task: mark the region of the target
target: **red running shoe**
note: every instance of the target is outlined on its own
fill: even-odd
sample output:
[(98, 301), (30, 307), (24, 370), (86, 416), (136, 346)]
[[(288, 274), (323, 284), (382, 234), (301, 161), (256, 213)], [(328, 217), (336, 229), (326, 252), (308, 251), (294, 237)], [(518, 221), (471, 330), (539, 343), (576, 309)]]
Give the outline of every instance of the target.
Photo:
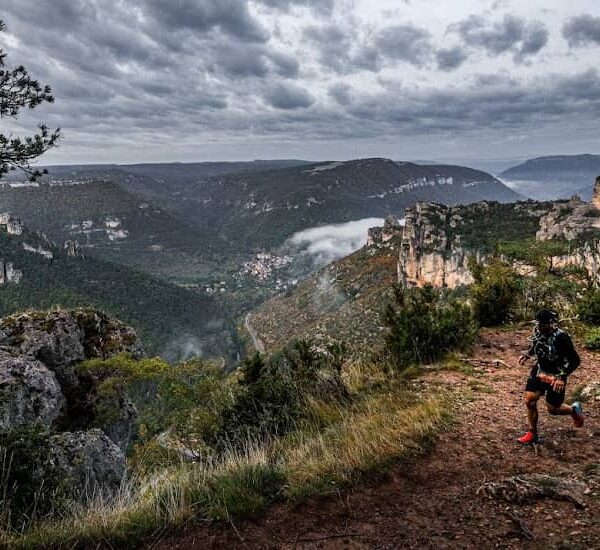
[(583, 415), (581, 403), (577, 401), (572, 404), (572, 415), (573, 421), (576, 427), (579, 428), (583, 427), (584, 423), (584, 415)]
[(532, 431), (528, 431), (526, 434), (519, 438), (518, 437), (518, 442), (524, 445), (533, 444), (538, 442), (538, 435)]

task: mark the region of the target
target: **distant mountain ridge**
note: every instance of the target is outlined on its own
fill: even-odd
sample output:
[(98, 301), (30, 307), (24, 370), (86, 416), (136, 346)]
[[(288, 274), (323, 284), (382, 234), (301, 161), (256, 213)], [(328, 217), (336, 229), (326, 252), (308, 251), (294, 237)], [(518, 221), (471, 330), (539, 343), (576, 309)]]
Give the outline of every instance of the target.
[[(151, 210), (128, 214), (129, 218), (137, 219), (151, 211), (161, 210), (160, 218), (175, 217), (182, 225), (183, 233), (197, 232), (195, 242), (207, 252), (228, 250), (231, 254), (280, 246), (297, 231), (321, 225), (346, 222), (369, 217), (383, 218), (390, 213), (401, 217), (403, 209), (421, 199), (449, 204), (493, 200), (508, 202), (517, 200), (521, 197), (488, 173), (464, 167), (444, 165), (421, 165), (378, 158), (310, 163), (302, 161), (258, 161), (246, 163), (159, 164), (153, 165), (62, 167), (51, 167), (49, 177), (54, 183), (92, 180), (96, 188), (100, 183), (93, 178), (104, 181), (109, 195), (118, 193), (111, 185), (117, 185), (130, 195), (120, 201), (135, 210), (146, 200)], [(13, 197), (18, 192), (38, 194), (34, 187), (29, 191), (11, 189)], [(78, 191), (75, 187), (67, 193), (85, 194), (85, 188)], [(16, 213), (26, 219), (30, 217), (16, 207)], [(11, 193), (0, 188), (0, 200), (3, 193), (9, 198)], [(84, 217), (82, 213), (74, 212), (73, 217), (78, 219)], [(94, 205), (83, 205), (87, 211)], [(120, 212), (120, 217), (126, 217), (127, 212)]]
[[(519, 199), (519, 195), (485, 172), (459, 166), (423, 165), (378, 158), (340, 162), (266, 161), (244, 163), (172, 164), (117, 166), (52, 167), (45, 184), (35, 187), (0, 186), (0, 209), (22, 218), (27, 225), (46, 233), (54, 240), (78, 239), (86, 255), (127, 265), (210, 296), (223, 306), (224, 315), (237, 314), (262, 302), (283, 288), (288, 288), (315, 269), (309, 256), (302, 254), (304, 245), (292, 242), (291, 236), (306, 229), (392, 215), (402, 218), (404, 209), (418, 201), (434, 201), (446, 204), (467, 203), (485, 200), (509, 202)], [(274, 254), (273, 265), (283, 262), (289, 266), (284, 269), (274, 269), (266, 282), (247, 274), (246, 266), (264, 252)]]
[(368, 217), (384, 217), (389, 214), (401, 215), (405, 207), (419, 200), (432, 200), (451, 204), (484, 200), (514, 201), (521, 197), (488, 173), (461, 167), (441, 165), (427, 166), (378, 158), (340, 162), (324, 162), (307, 165), (202, 178), (192, 184), (159, 182), (156, 178), (152, 185), (147, 178), (143, 182), (133, 179), (123, 183), (129, 190), (144, 196), (151, 194), (153, 199), (163, 198), (171, 210), (188, 223), (215, 235), (224, 246), (263, 248), (278, 246), (297, 231), (324, 224), (345, 222)]
[(580, 155), (561, 155), (541, 157), (528, 160), (501, 173), (500, 178), (505, 181), (515, 183), (510, 186), (535, 199), (542, 200), (565, 198), (577, 193), (587, 200), (591, 197), (595, 179), (600, 173), (600, 155), (584, 154)]

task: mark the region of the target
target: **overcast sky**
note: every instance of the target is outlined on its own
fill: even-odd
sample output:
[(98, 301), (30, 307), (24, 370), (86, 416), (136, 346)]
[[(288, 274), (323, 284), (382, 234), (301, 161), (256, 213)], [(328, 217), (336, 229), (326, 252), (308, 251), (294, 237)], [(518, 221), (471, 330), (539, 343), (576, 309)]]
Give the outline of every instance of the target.
[(57, 102), (24, 114), (17, 120), (1, 119), (0, 131), (28, 134), (40, 120), (64, 130), (60, 148), (44, 157), (44, 163), (231, 160), (261, 158), (343, 159), (376, 156), (398, 159), (505, 159), (560, 153), (600, 153), (600, 2), (593, 0), (201, 0), (2, 0), (0, 14), (8, 28), (0, 37), (8, 66), (23, 64), (36, 78), (51, 85)]

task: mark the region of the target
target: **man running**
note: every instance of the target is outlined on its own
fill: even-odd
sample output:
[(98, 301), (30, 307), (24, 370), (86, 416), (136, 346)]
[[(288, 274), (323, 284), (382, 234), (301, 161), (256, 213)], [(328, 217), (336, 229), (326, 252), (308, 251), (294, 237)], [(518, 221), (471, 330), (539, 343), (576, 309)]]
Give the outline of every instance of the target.
[(580, 358), (574, 347), (570, 336), (557, 326), (558, 318), (556, 313), (546, 309), (541, 309), (536, 315), (536, 325), (529, 350), (519, 358), (519, 365), (525, 364), (530, 357), (536, 356), (536, 362), (531, 371), (525, 389), (525, 400), (530, 430), (517, 440), (523, 444), (531, 444), (539, 442), (537, 429), (538, 421), (537, 401), (545, 393), (548, 411), (552, 415), (571, 415), (576, 427), (583, 427), (584, 421), (581, 404), (577, 401), (571, 405), (564, 404), (567, 377), (580, 365)]

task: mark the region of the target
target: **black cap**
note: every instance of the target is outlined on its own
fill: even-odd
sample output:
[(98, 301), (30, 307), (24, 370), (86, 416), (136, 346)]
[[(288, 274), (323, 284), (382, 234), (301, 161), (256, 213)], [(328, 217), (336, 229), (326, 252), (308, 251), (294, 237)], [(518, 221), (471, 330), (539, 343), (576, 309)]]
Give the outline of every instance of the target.
[(538, 323), (543, 324), (547, 324), (554, 323), (558, 321), (558, 315), (556, 312), (546, 309), (540, 309), (536, 314), (535, 318)]

